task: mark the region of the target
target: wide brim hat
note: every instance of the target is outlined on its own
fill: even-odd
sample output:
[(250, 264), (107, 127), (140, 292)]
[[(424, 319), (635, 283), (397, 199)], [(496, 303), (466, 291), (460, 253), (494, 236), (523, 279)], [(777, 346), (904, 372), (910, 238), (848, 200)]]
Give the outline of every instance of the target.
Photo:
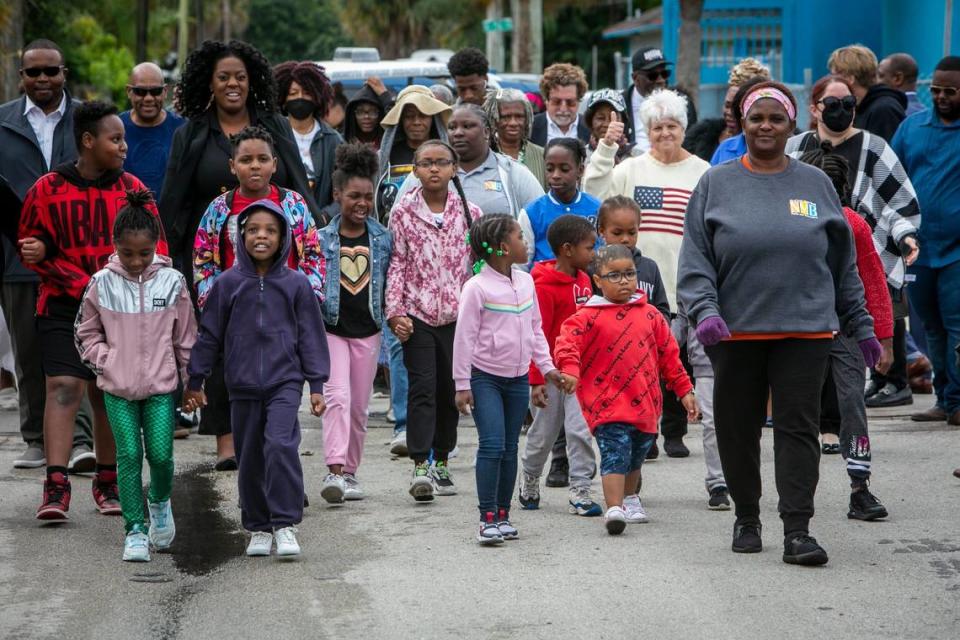
[(399, 125), (404, 106), (412, 105), (425, 115), (432, 116), (440, 115), (444, 124), (448, 121), (452, 113), (451, 107), (435, 98), (429, 88), (419, 85), (412, 85), (405, 88), (399, 93), (395, 104), (381, 121), (382, 127)]

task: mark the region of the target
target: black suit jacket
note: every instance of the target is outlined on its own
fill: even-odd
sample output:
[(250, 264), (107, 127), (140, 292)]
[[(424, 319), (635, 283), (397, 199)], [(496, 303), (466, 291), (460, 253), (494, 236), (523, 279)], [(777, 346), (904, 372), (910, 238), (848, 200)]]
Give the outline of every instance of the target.
[[(542, 147), (546, 145), (547, 139), (547, 131), (548, 125), (546, 112), (535, 115), (533, 123), (530, 141)], [(589, 142), (591, 133), (585, 123), (582, 116), (578, 116), (577, 127), (577, 137), (586, 144)]]
[[(635, 138), (634, 133), (636, 124), (633, 121), (633, 110), (632, 99), (634, 88), (633, 84), (622, 92), (622, 96), (626, 105), (625, 122), (625, 135), (630, 142), (634, 142)], [(698, 115), (692, 99), (686, 91), (677, 87), (671, 87), (670, 89), (678, 93), (687, 97), (687, 115), (688, 119), (687, 130), (697, 122)]]

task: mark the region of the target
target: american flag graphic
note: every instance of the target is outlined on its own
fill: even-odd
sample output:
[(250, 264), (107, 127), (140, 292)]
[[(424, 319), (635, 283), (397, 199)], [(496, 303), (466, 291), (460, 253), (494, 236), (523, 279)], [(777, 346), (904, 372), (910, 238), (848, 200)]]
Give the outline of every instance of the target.
[(684, 189), (637, 186), (634, 192), (634, 198), (642, 210), (641, 232), (648, 231), (683, 235), (685, 213), (692, 191)]

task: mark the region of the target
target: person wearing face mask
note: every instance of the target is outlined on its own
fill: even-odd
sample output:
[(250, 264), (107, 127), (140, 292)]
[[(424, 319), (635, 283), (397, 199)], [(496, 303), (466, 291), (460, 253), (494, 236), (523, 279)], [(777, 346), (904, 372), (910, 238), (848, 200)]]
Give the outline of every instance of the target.
[(906, 349), (906, 318), (908, 314), (905, 292), (906, 268), (916, 260), (919, 254), (917, 231), (920, 225), (920, 212), (915, 189), (899, 159), (882, 137), (854, 127), (857, 105), (850, 82), (839, 76), (824, 76), (813, 86), (808, 109), (816, 130), (799, 134), (788, 141), (786, 153), (796, 158), (828, 141), (833, 145), (833, 152), (844, 157), (849, 165), (848, 184), (851, 190), (851, 207), (867, 220), (873, 229), (874, 241), (884, 267), (894, 307), (894, 338), (885, 347), (892, 350), (893, 364), (884, 375), (874, 370), (865, 394), (867, 407), (886, 407), (912, 404), (913, 398), (907, 374)]
[(323, 121), (333, 94), (329, 81), (324, 72), (323, 68), (312, 62), (302, 62), (288, 61), (276, 66), (274, 70), (281, 112), (285, 113), (292, 129), (316, 204), (323, 209), (333, 202), (332, 174), (334, 169), (336, 148), (343, 142), (343, 137)]
[(588, 88), (585, 74), (580, 67), (565, 63), (557, 63), (545, 68), (540, 83), (540, 90), (546, 104), (546, 111), (534, 117), (530, 140), (543, 148), (552, 138), (563, 137), (576, 137), (585, 143), (589, 141), (590, 130), (578, 115), (579, 104)]
[[(636, 51), (632, 58), (632, 75), (633, 85), (622, 93), (627, 110), (627, 117), (625, 123), (625, 133), (628, 139), (634, 142), (642, 152), (651, 147), (641, 123), (640, 110), (645, 99), (654, 91), (667, 88), (671, 73), (670, 67), (674, 64), (665, 58), (661, 49), (657, 47), (648, 47)], [(697, 122), (697, 112), (692, 100), (687, 97), (687, 124), (691, 126)]]

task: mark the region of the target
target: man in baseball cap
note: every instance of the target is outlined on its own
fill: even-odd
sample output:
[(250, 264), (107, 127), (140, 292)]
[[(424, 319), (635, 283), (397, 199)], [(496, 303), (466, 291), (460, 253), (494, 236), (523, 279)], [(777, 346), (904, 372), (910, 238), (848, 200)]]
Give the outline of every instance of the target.
[[(649, 143), (646, 132), (640, 124), (639, 112), (644, 99), (656, 90), (667, 88), (674, 63), (666, 59), (661, 49), (657, 47), (646, 47), (635, 52), (632, 58), (632, 75), (633, 85), (621, 93), (626, 106), (626, 136), (637, 145), (641, 151), (649, 150)], [(697, 121), (696, 111), (692, 100), (688, 100), (688, 127)]]

